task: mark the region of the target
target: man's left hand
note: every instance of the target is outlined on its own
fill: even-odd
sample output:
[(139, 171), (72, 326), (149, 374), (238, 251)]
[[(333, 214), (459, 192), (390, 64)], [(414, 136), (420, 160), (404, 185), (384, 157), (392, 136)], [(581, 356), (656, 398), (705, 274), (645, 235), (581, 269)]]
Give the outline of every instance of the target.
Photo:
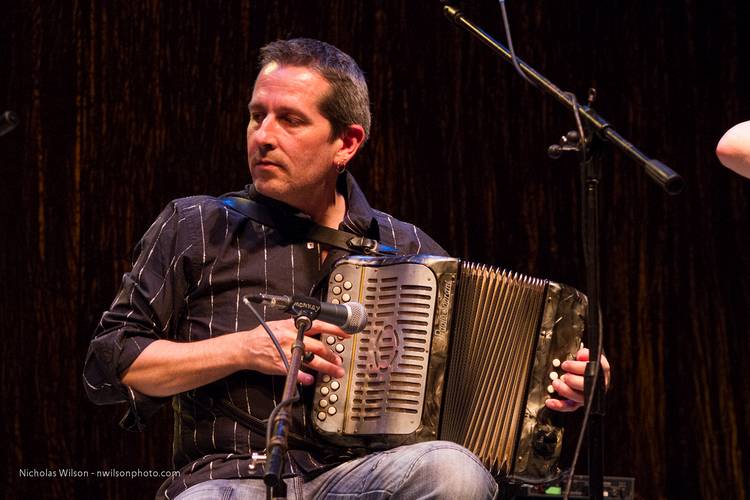
[[(583, 348), (577, 352), (575, 360), (569, 360), (562, 363), (561, 367), (566, 373), (556, 380), (552, 382), (553, 387), (557, 394), (564, 398), (563, 400), (551, 398), (546, 401), (546, 406), (551, 409), (563, 412), (571, 412), (576, 410), (583, 405), (584, 397), (584, 374), (586, 365), (589, 359), (589, 349)], [(610, 365), (606, 357), (602, 354), (600, 369), (603, 372), (605, 384), (605, 390), (609, 387), (610, 375)]]

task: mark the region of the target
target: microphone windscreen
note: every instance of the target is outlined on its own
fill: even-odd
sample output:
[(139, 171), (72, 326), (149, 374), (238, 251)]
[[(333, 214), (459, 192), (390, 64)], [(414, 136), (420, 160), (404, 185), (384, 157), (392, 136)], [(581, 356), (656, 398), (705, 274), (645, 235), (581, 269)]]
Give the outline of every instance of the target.
[(361, 331), (366, 327), (368, 320), (367, 310), (363, 304), (356, 302), (351, 302), (346, 305), (350, 311), (350, 315), (346, 325), (342, 329), (348, 333), (356, 333)]

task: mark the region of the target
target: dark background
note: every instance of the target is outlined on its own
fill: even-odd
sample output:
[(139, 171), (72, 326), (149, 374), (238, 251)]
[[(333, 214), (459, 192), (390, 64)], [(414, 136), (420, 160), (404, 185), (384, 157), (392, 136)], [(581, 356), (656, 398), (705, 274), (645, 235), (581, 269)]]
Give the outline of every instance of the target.
[[(143, 434), (128, 434), (116, 425), (124, 407), (96, 407), (86, 400), (80, 376), (88, 341), (100, 315), (113, 298), (135, 243), (168, 200), (197, 193), (220, 194), (248, 183), (244, 131), (259, 47), (279, 37), (308, 36), (331, 42), (352, 55), (368, 75), (374, 119), (373, 135), (352, 167), (373, 205), (421, 226), (455, 255), (585, 287), (578, 225), (580, 201), (575, 158), (550, 161), (545, 148), (574, 126), (572, 116), (528, 85), (489, 50), (443, 17), (438, 1), (310, 1), (205, 2), (5, 0), (0, 18), (0, 107), (20, 114), (21, 127), (0, 139), (2, 230), (0, 377), (4, 492), (7, 498), (144, 498), (152, 495), (162, 479), (35, 479), (19, 477), (19, 469), (171, 469), (171, 414), (166, 408)], [(510, 1), (508, 7), (517, 52), (531, 65), (582, 99), (590, 85), (599, 89), (598, 111), (624, 136), (683, 175), (688, 187), (681, 196), (667, 197), (631, 160), (612, 150), (606, 157), (602, 191), (604, 312), (607, 352), (615, 368), (608, 404), (605, 471), (610, 475), (634, 475), (640, 498), (748, 498), (750, 400), (745, 378), (749, 368), (750, 182), (721, 167), (712, 150), (725, 129), (750, 117), (750, 6), (746, 0), (686, 1)], [(504, 41), (499, 8), (493, 0), (464, 1), (465, 14)]]

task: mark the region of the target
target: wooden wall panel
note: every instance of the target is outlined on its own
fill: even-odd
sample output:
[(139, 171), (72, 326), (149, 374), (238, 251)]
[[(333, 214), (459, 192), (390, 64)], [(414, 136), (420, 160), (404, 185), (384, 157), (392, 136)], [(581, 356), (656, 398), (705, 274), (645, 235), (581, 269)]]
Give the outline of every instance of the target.
[[(328, 40), (354, 56), (368, 75), (374, 118), (373, 136), (352, 167), (374, 205), (420, 225), (454, 254), (584, 286), (575, 159), (548, 160), (545, 148), (574, 125), (571, 117), (519, 79), (510, 67), (441, 16), (439, 2), (310, 0), (205, 2), (7, 0), (0, 23), (0, 111), (11, 108), (22, 117), (19, 129), (0, 139), (2, 233), (4, 237), (0, 310), (6, 327), (0, 350), (2, 445), (7, 451), (3, 487), (6, 497), (123, 498), (150, 496), (160, 479), (37, 479), (20, 477), (20, 469), (170, 469), (170, 414), (166, 409), (144, 434), (129, 434), (115, 426), (123, 408), (94, 406), (85, 399), (80, 374), (89, 337), (129, 264), (131, 249), (163, 205), (176, 196), (231, 191), (249, 181), (243, 152), (246, 105), (255, 75), (258, 48), (278, 37), (307, 36)], [(744, 378), (749, 366), (750, 272), (749, 182), (720, 167), (712, 151), (724, 129), (750, 117), (750, 6), (740, 0), (617, 3), (577, 0), (569, 2), (507, 2), (517, 51), (526, 61), (581, 98), (592, 84), (599, 89), (598, 110), (625, 136), (684, 175), (688, 189), (678, 197), (666, 197), (627, 157), (607, 152), (603, 190), (603, 267), (606, 347), (615, 368), (608, 404), (606, 472), (636, 476), (639, 498), (747, 498), (748, 492), (750, 405)], [(503, 38), (496, 1), (463, 1), (464, 12), (497, 37)]]

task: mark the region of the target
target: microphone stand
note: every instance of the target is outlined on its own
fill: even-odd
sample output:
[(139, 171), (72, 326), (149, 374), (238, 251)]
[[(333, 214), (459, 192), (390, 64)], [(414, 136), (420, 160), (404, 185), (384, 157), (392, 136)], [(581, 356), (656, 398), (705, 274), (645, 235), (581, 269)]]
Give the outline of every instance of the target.
[(305, 348), (303, 342), (306, 331), (310, 329), (313, 317), (317, 314), (317, 311), (298, 308), (294, 311), (295, 325), (298, 329), (298, 333), (292, 348), (292, 356), (285, 382), (283, 396), (275, 417), (270, 419), (268, 423), (268, 434), (270, 438), (267, 444), (268, 457), (264, 477), (264, 484), (273, 491), (273, 498), (286, 498), (286, 485), (281, 476), (284, 465), (285, 456), (288, 449), (287, 435), (291, 422), (290, 412), (287, 408), (295, 399), (296, 384)]
[[(590, 305), (587, 320), (587, 340), (590, 353), (584, 376), (586, 401), (592, 406), (587, 428), (581, 430), (588, 434), (589, 478), (589, 499), (603, 499), (603, 445), (604, 389), (603, 378), (599, 368), (602, 340), (600, 302), (599, 213), (599, 186), (602, 172), (601, 157), (598, 151), (605, 142), (612, 144), (636, 161), (646, 172), (648, 176), (670, 194), (677, 194), (684, 188), (684, 181), (679, 175), (660, 161), (648, 157), (614, 130), (591, 106), (596, 95), (594, 89), (590, 90), (587, 106), (579, 105), (574, 95), (563, 91), (541, 74), (519, 59), (515, 58), (521, 70), (535, 86), (553, 97), (565, 107), (574, 113), (579, 131), (568, 132), (559, 145), (550, 146), (548, 151), (551, 157), (556, 158), (564, 151), (576, 151), (579, 155), (581, 182), (583, 191), (582, 220), (583, 245), (586, 268), (587, 293)], [(469, 20), (455, 7), (443, 2), (443, 11), (446, 16), (488, 46), (508, 62), (514, 62), (510, 51)]]

